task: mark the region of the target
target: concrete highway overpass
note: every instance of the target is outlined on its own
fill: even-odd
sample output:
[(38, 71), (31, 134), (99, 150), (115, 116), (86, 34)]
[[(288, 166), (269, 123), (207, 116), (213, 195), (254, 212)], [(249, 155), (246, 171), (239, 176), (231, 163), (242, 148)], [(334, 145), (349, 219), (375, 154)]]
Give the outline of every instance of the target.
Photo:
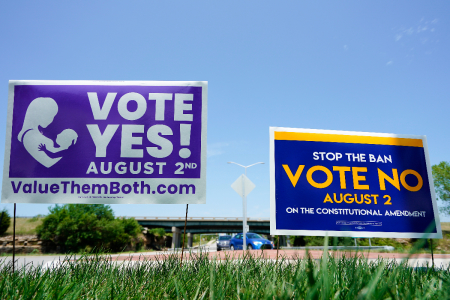
[[(192, 246), (192, 240), (193, 234), (218, 233), (237, 233), (242, 232), (243, 224), (243, 218), (229, 217), (187, 217), (186, 232), (188, 239), (188, 246)], [(149, 229), (156, 228), (162, 228), (167, 232), (173, 233), (172, 247), (176, 248), (180, 247), (181, 235), (184, 231), (185, 217), (134, 217), (140, 225)], [(270, 233), (270, 220), (261, 218), (248, 218), (247, 223), (251, 232), (269, 235)]]

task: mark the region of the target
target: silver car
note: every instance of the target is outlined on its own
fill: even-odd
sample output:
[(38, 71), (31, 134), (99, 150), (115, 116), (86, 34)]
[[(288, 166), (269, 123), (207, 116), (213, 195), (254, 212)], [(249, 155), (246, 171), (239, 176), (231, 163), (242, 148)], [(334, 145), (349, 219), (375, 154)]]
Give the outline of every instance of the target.
[(231, 236), (229, 235), (225, 235), (223, 236), (219, 236), (218, 240), (217, 241), (217, 251), (219, 251), (223, 249), (230, 249), (230, 244)]

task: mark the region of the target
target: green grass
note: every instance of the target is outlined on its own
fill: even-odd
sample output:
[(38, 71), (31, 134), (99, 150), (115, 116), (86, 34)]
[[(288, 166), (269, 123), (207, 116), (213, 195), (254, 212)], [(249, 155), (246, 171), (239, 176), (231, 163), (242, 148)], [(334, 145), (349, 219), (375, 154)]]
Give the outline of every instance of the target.
[(109, 256), (85, 256), (75, 261), (65, 260), (61, 267), (52, 270), (32, 267), (20, 270), (13, 274), (10, 265), (0, 265), (0, 299), (6, 299), (446, 299), (450, 298), (450, 270), (439, 270), (431, 268), (415, 270), (404, 264), (398, 264), (381, 260), (370, 262), (361, 258), (334, 258), (325, 256), (319, 261), (304, 259), (289, 261), (283, 258), (277, 261), (248, 257), (239, 260), (211, 261), (202, 253), (180, 266), (180, 261), (177, 255), (169, 255), (163, 260), (154, 261), (142, 260), (134, 264), (129, 261), (119, 264), (112, 262)]

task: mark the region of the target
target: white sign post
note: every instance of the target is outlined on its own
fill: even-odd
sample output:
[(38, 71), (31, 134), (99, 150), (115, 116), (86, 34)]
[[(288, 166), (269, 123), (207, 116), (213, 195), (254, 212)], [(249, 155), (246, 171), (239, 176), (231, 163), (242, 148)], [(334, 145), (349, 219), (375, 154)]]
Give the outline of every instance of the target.
[(246, 250), (246, 234), (248, 230), (247, 221), (247, 203), (246, 198), (249, 193), (255, 188), (255, 185), (246, 177), (247, 176), (243, 174), (230, 186), (242, 197), (243, 203), (243, 250)]
[(245, 168), (245, 174), (241, 175), (231, 186), (243, 199), (243, 250), (247, 250), (246, 239), (246, 234), (248, 230), (247, 221), (247, 207), (246, 198), (249, 193), (255, 188), (255, 185), (247, 178), (246, 174), (247, 168), (257, 164), (264, 164), (263, 162), (259, 162), (248, 166), (244, 166), (233, 162), (227, 162), (232, 163), (240, 166)]

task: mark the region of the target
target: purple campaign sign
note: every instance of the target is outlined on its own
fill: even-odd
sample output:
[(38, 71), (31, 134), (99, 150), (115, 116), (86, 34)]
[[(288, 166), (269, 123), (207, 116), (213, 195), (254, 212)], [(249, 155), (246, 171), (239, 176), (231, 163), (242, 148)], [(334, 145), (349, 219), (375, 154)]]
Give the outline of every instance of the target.
[[(169, 189), (162, 187), (158, 190), (146, 187), (152, 183), (157, 189), (164, 182), (176, 186), (177, 182), (187, 184), (195, 184), (196, 195), (204, 186), (206, 155), (206, 99), (207, 85), (203, 82), (134, 82), (12, 81), (10, 85), (7, 137), (2, 202), (14, 202), (4, 193), (32, 197), (33, 201), (15, 201), (20, 202), (36, 202), (37, 195), (53, 194), (66, 197), (77, 195), (77, 200), (64, 200), (68, 202), (94, 202), (80, 199), (79, 195), (102, 195), (101, 200), (94, 200), (102, 203), (112, 195), (133, 195), (133, 199), (127, 198), (126, 203), (133, 203), (144, 194), (153, 196), (151, 203), (184, 203), (180, 198), (161, 201), (157, 199), (172, 198), (179, 194), (180, 187)], [(94, 182), (108, 186), (96, 191), (88, 182)], [(51, 184), (58, 185), (58, 193), (51, 193)], [(130, 187), (123, 188), (124, 183)], [(63, 181), (55, 179), (69, 179)], [(190, 200), (186, 203), (195, 203)]]

